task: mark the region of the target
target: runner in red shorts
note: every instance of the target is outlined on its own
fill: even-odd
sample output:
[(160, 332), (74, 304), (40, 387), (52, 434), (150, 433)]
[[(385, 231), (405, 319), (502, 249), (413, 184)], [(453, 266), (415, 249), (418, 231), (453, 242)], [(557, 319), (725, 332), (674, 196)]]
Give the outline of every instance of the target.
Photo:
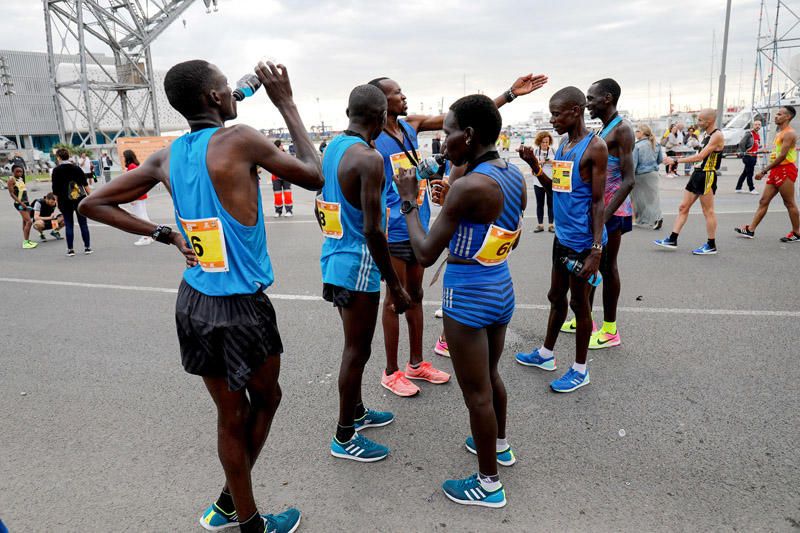
[(768, 211), (769, 205), (774, 197), (780, 194), (787, 209), (791, 223), (792, 229), (786, 236), (781, 238), (781, 242), (800, 242), (800, 215), (795, 198), (795, 184), (798, 174), (796, 142), (797, 138), (795, 130), (790, 127), (790, 123), (797, 113), (793, 106), (783, 106), (778, 111), (775, 116), (778, 133), (775, 139), (775, 145), (770, 155), (770, 163), (755, 176), (755, 180), (761, 180), (768, 172), (768, 178), (756, 212), (751, 223), (735, 229), (738, 234), (746, 238), (754, 238), (756, 228)]

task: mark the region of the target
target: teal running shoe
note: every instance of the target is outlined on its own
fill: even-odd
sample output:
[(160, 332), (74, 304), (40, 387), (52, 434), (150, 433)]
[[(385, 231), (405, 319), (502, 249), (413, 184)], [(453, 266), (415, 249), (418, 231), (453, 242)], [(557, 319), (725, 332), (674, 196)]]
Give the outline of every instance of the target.
[(389, 453), (389, 448), (374, 442), (356, 433), (347, 443), (341, 443), (334, 437), (331, 443), (331, 455), (339, 458), (352, 460), (360, 462), (375, 462), (383, 459), (387, 457)]
[(300, 525), (301, 515), (300, 511), (294, 508), (290, 508), (282, 513), (275, 515), (272, 514), (262, 515), (265, 522), (265, 526), (264, 533), (294, 533)]
[(556, 370), (556, 365), (554, 355), (548, 358), (542, 357), (538, 348), (529, 353), (517, 353), (515, 357), (516, 362), (524, 366), (535, 367), (548, 371), (552, 371)]
[(448, 480), (443, 483), (442, 488), (445, 494), (450, 500), (463, 505), (473, 505), (494, 508), (500, 508), (505, 506), (507, 502), (504, 489), (502, 486), (495, 491), (488, 491), (482, 487), (478, 478), (478, 474), (475, 474), (462, 480)]
[(236, 512), (227, 513), (218, 507), (215, 502), (206, 509), (200, 519), (200, 525), (205, 529), (211, 531), (216, 531), (239, 526), (238, 519)]
[[(505, 450), (496, 452), (498, 465), (506, 466), (512, 466), (516, 461), (515, 454), (510, 446)], [(466, 440), (465, 445), (467, 450), (477, 456), (477, 449), (473, 437), (469, 436)]]
[(395, 417), (391, 412), (386, 412), (367, 409), (365, 415), (354, 421), (354, 427), (356, 431), (371, 427), (381, 427), (392, 423)]

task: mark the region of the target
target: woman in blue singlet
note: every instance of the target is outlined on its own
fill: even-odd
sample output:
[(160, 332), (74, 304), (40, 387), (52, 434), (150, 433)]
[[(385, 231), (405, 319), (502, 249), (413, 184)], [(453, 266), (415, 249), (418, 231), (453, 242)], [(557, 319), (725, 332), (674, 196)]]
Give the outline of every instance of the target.
[(415, 173), (409, 170), (396, 180), (414, 254), (423, 266), (431, 266), (447, 247), (449, 251), (443, 285), (443, 302), (444, 326), (452, 361), (470, 416), (472, 435), (466, 439), (466, 449), (478, 455), (479, 472), (464, 479), (446, 481), (442, 487), (447, 497), (460, 504), (499, 507), (506, 505), (505, 490), (499, 480), (497, 464), (512, 466), (515, 456), (506, 439), (506, 391), (498, 370), (498, 362), (503, 350), (506, 328), (514, 309), (514, 291), (506, 258), (519, 241), (523, 211), (527, 201), (524, 179), (517, 167), (503, 161), (494, 148), (503, 122), (494, 102), (485, 96), (473, 95), (460, 99), (452, 105), (444, 123), (446, 153), (454, 165), (468, 165), (465, 175), (452, 183), (440, 214), (426, 236), (418, 214), (415, 200), (417, 188)]

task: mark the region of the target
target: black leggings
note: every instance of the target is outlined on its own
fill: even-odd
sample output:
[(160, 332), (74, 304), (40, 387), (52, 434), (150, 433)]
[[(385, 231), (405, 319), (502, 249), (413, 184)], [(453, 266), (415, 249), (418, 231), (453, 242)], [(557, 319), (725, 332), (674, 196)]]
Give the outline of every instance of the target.
[(68, 250), (72, 250), (74, 242), (74, 225), (73, 212), (77, 217), (78, 223), (80, 228), (81, 236), (85, 248), (90, 248), (90, 235), (86, 217), (79, 214), (77, 210), (79, 202), (65, 202), (58, 206), (64, 216), (65, 229), (66, 235), (66, 242)]
[(553, 223), (553, 195), (551, 189), (546, 189), (543, 187), (534, 187), (536, 199), (536, 208), (538, 224), (543, 224), (544, 214), (544, 201), (546, 195), (548, 219), (548, 223)]

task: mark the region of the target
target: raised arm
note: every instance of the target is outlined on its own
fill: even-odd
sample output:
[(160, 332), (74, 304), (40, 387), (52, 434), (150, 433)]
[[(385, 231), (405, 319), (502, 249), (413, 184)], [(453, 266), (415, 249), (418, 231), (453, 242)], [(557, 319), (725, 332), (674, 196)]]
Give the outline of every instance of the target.
[(387, 288), (392, 294), (395, 312), (402, 313), (410, 306), (410, 298), (402, 286), (391, 262), (386, 236), (381, 222), (383, 217), (381, 200), (383, 189), (383, 178), (384, 172), (383, 159), (377, 151), (371, 151), (355, 156), (364, 159), (357, 167), (363, 169), (360, 176), (360, 198), (363, 215), (363, 232), (365, 236), (368, 249), (386, 284)]
[(534, 179), (538, 179), (541, 185), (547, 190), (552, 190), (552, 180), (544, 171), (538, 161), (538, 159), (535, 155), (532, 147), (528, 146), (522, 146), (518, 149), (519, 157), (530, 166), (533, 172)]
[(635, 167), (633, 159), (633, 150), (635, 139), (632, 129), (625, 123), (618, 126), (614, 132), (616, 142), (619, 149), (619, 159), (622, 178), (621, 185), (609, 202), (605, 209), (605, 216), (604, 221), (608, 221), (613, 215), (631, 192), (635, 185)]
[(263, 85), (270, 99), (282, 115), (294, 143), (297, 157), (293, 158), (279, 150), (262, 135), (258, 133), (262, 142), (254, 148), (257, 164), (299, 186), (311, 190), (320, 190), (324, 183), (319, 156), (308, 135), (293, 99), (292, 90), (287, 70), (284, 65), (260, 62), (254, 71)]
[[(158, 226), (151, 222), (140, 219), (119, 207), (119, 205), (132, 202), (147, 192), (160, 181), (168, 187), (168, 161), (169, 148), (154, 153), (139, 167), (120, 176), (80, 202), (78, 210), (82, 215), (97, 221), (133, 234), (149, 236), (155, 232)], [(198, 262), (192, 249), (188, 247), (180, 232), (172, 230), (170, 244), (175, 245), (185, 257), (187, 266), (194, 266)]]
[[(458, 226), (462, 211), (470, 210), (470, 206), (464, 204), (469, 200), (465, 192), (469, 187), (468, 180), (460, 179), (451, 186), (440, 213), (426, 235), (419, 218), (418, 209), (414, 209), (405, 216), (410, 239), (410, 243), (415, 255), (422, 266), (427, 267), (433, 265), (449, 243)], [(406, 169), (395, 179), (401, 199), (409, 201), (416, 205), (417, 180), (413, 169)]]
[[(517, 79), (508, 90), (494, 99), (495, 104), (499, 108), (520, 96), (526, 95), (540, 88), (546, 84), (548, 80), (547, 76), (542, 74), (535, 75), (531, 74), (527, 74)], [(409, 115), (406, 120), (417, 132), (428, 131), (441, 130), (446, 114), (432, 116), (420, 115)]]

